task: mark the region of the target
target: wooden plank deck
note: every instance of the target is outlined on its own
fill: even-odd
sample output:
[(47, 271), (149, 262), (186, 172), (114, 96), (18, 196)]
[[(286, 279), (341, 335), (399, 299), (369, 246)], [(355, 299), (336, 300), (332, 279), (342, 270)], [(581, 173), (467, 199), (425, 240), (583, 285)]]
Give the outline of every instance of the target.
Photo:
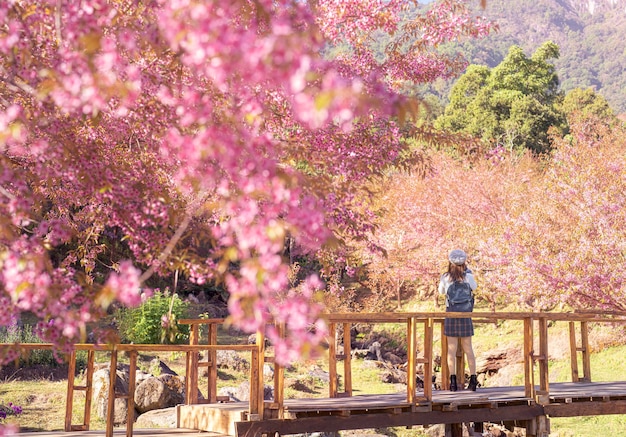
[[(464, 390), (455, 392), (445, 391), (433, 391), (432, 404), (413, 407), (406, 400), (406, 393), (378, 395), (355, 395), (350, 397), (298, 399), (284, 400), (284, 419), (275, 418), (258, 421), (241, 421), (233, 418), (228, 430), (211, 429), (211, 423), (205, 421), (199, 428), (239, 436), (257, 436), (264, 432), (277, 432), (287, 434), (398, 426), (425, 425), (441, 423), (520, 421), (529, 421), (541, 416), (566, 417), (609, 414), (626, 414), (626, 382), (576, 383), (550, 383), (549, 405), (541, 405), (524, 395), (524, 387), (500, 387), (480, 388), (475, 392)], [(248, 403), (236, 403), (181, 406), (182, 425), (189, 427), (185, 417), (200, 416), (205, 418), (215, 415), (223, 417), (236, 411), (236, 417), (245, 417)]]
[[(373, 426), (404, 426), (475, 421), (498, 421), (529, 420), (537, 416), (546, 414), (553, 417), (565, 417), (607, 414), (626, 414), (626, 381), (619, 382), (573, 383), (550, 383), (550, 404), (541, 406), (524, 396), (524, 387), (496, 387), (480, 388), (475, 392), (464, 390), (455, 392), (445, 391), (433, 391), (433, 400), (429, 410), (419, 408), (416, 412), (406, 400), (406, 393), (379, 395), (357, 395), (350, 397), (298, 399), (285, 400), (285, 414), (297, 420), (284, 420), (272, 419), (254, 422), (240, 422), (241, 415), (246, 413), (249, 406), (248, 402), (180, 406), (181, 409), (191, 408), (206, 417), (209, 410), (237, 418), (236, 423), (231, 423), (229, 434), (222, 431), (183, 429), (133, 429), (134, 436), (179, 437), (220, 437), (228, 435), (253, 436), (272, 429), (283, 434), (305, 432), (369, 428)], [(16, 435), (24, 437), (97, 437), (106, 435), (104, 430), (85, 431), (20, 433)], [(124, 428), (114, 429), (114, 436), (125, 436), (126, 432)]]
[[(357, 410), (372, 410), (394, 408), (409, 408), (410, 404), (406, 400), (406, 392), (384, 395), (357, 395), (350, 397), (298, 399), (285, 400), (285, 410), (295, 413), (299, 412)], [(621, 382), (571, 383), (572, 382), (550, 384), (550, 399), (552, 403), (567, 400), (573, 402), (579, 400), (602, 401), (626, 399), (626, 381)], [(518, 402), (526, 403), (532, 401), (524, 395), (524, 387), (496, 387), (480, 388), (475, 392), (464, 390), (454, 392), (442, 390), (433, 392), (432, 404), (434, 409), (438, 405), (455, 404), (460, 405), (464, 404), (469, 405), (481, 402), (501, 402), (505, 403)], [(225, 406), (234, 404), (220, 404)]]

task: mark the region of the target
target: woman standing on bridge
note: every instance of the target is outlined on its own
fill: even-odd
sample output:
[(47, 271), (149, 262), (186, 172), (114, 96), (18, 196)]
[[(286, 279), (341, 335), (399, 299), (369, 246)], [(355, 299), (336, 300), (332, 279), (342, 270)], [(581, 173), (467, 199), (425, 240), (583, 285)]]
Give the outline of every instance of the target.
[[(450, 252), (447, 272), (441, 276), (438, 289), (440, 295), (446, 295), (446, 312), (472, 312), (474, 302), (473, 291), (478, 287), (471, 271), (466, 265), (467, 255), (463, 250), (455, 249)], [(444, 334), (448, 339), (447, 361), (450, 374), (450, 391), (458, 390), (456, 376), (458, 370), (464, 373), (464, 369), (456, 369), (457, 346), (460, 338), (462, 348), (466, 355), (470, 372), (469, 390), (475, 391), (477, 386), (476, 365), (475, 357), (472, 346), (472, 337), (474, 333), (472, 318), (445, 318), (444, 323)]]

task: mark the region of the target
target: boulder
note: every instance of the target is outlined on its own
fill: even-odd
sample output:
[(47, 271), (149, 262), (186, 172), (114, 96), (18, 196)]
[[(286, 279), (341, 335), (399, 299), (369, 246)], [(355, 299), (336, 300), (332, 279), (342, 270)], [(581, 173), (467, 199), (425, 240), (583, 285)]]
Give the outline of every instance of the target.
[(326, 384), (330, 382), (330, 373), (317, 366), (315, 366), (308, 372), (308, 376), (315, 378)]
[(218, 390), (218, 391), (217, 395), (221, 397), (228, 397), (230, 403), (231, 402), (238, 402), (241, 400), (237, 398), (238, 394), (238, 389), (235, 387), (223, 387)]
[[(109, 393), (110, 372), (109, 368), (102, 368), (93, 374), (93, 400), (96, 416), (101, 419), (106, 420), (107, 416)], [(128, 382), (129, 370), (128, 366), (120, 366), (116, 373), (115, 392), (124, 396), (128, 394)], [(114, 402), (114, 425), (121, 425), (127, 423), (128, 403), (126, 399), (116, 398)]]
[(218, 350), (216, 354), (218, 368), (223, 368), (230, 369), (241, 372), (249, 370), (250, 366), (249, 362), (245, 359), (239, 356), (235, 351), (229, 350)]
[(383, 359), (381, 349), (381, 343), (377, 341), (375, 341), (369, 347), (367, 356), (364, 358), (369, 359), (374, 359), (379, 361), (383, 361)]
[(136, 421), (134, 427), (137, 428), (177, 428), (177, 421), (176, 408), (173, 407), (162, 409), (149, 411), (139, 416)]
[(177, 376), (166, 373), (156, 377), (151, 377), (140, 383), (135, 390), (135, 406), (138, 412), (143, 413), (153, 410), (158, 410), (176, 406), (176, 405), (184, 403), (185, 398), (184, 393), (184, 382)]
[(407, 384), (407, 374), (404, 370), (390, 368), (384, 371), (381, 376), (381, 381), (385, 383), (396, 383)]
[[(218, 392), (218, 396), (229, 396), (229, 401), (234, 402), (248, 401), (250, 397), (250, 385), (248, 381), (244, 381), (237, 387), (225, 387), (221, 388)], [(264, 387), (264, 400), (273, 400), (273, 387), (266, 385)]]
[(493, 350), (487, 353), (477, 357), (477, 371), (481, 385), (498, 386), (508, 386), (515, 385), (514, 380), (520, 373), (524, 374), (523, 367), (523, 357), (520, 348), (505, 347), (505, 348)]
[(177, 373), (174, 371), (162, 361), (156, 358), (150, 362), (149, 367), (151, 374), (157, 376), (165, 374), (173, 375), (177, 376)]
[[(242, 401), (248, 401), (250, 394), (250, 385), (249, 381), (243, 381), (239, 386), (237, 390), (237, 397)], [(264, 387), (264, 400), (273, 400), (273, 387), (266, 385)]]
[(365, 360), (361, 362), (361, 368), (366, 369), (375, 369), (386, 368), (385, 364), (383, 362), (372, 360)]
[(446, 431), (445, 426), (444, 424), (435, 424), (424, 428), (424, 434), (428, 436), (435, 437), (443, 436), (446, 435)]
[(368, 355), (369, 351), (368, 349), (352, 349), (351, 354), (353, 359), (354, 358), (364, 358)]
[[(257, 334), (253, 334), (255, 333), (248, 335), (247, 343), (250, 345), (255, 345), (257, 340)], [(265, 347), (271, 346), (268, 338), (266, 338), (264, 339)]]
[(399, 365), (404, 363), (406, 361), (400, 357), (391, 352), (385, 352), (383, 356), (384, 360), (389, 362), (393, 365)]

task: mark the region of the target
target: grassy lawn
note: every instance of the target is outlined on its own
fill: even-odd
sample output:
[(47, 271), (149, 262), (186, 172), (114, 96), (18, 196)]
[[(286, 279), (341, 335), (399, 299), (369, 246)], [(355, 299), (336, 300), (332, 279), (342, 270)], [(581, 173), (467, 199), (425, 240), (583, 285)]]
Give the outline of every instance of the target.
[[(10, 416), (6, 421), (18, 423), (22, 432), (39, 431), (59, 431), (64, 429), (67, 381), (36, 380), (38, 381), (13, 381), (0, 383), (0, 402), (6, 404), (11, 403), (22, 406), (23, 411), (20, 416)], [(85, 399), (84, 394), (80, 393), (75, 396), (73, 406), (74, 424), (82, 423)], [(93, 417), (90, 429), (105, 429), (105, 421), (99, 421)]]
[(623, 436), (626, 429), (626, 415), (617, 415), (615, 416), (595, 416), (572, 418), (557, 418), (551, 419), (551, 437), (587, 437), (610, 436)]

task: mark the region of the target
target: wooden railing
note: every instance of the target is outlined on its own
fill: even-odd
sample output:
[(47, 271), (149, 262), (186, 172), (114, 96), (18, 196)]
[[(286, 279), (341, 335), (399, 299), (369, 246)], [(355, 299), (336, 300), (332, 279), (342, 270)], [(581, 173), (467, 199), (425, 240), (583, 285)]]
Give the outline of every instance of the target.
[[(352, 372), (351, 327), (355, 324), (379, 324), (392, 323), (405, 325), (407, 344), (407, 402), (415, 406), (428, 405), (432, 400), (432, 379), (434, 368), (434, 338), (437, 325), (440, 334), (441, 352), (441, 375), (443, 384), (446, 389), (449, 375), (446, 357), (447, 349), (447, 337), (443, 335), (443, 322), (445, 317), (458, 318), (468, 317), (467, 313), (422, 312), (418, 313), (347, 313), (326, 315), (329, 329), (328, 357), (329, 363), (329, 397), (353, 396)], [(496, 323), (506, 320), (520, 321), (523, 338), (520, 348), (523, 352), (525, 396), (541, 403), (549, 402), (548, 338), (548, 325), (557, 322), (566, 322), (569, 326), (571, 373), (573, 382), (591, 381), (590, 351), (588, 333), (590, 323), (626, 323), (626, 313), (605, 313), (589, 311), (582, 313), (513, 312), (475, 312), (470, 315), (475, 323)], [(274, 362), (273, 356), (265, 356), (265, 339), (263, 333), (258, 333), (256, 341), (259, 360), (252, 363), (251, 376), (254, 371), (257, 377), (249, 382), (260, 398), (255, 402), (259, 415), (252, 417), (264, 418), (264, 409), (279, 410), (273, 417), (282, 417), (284, 402), (283, 369), (275, 363), (274, 384), (274, 401), (263, 402), (263, 363)], [(208, 324), (213, 326), (213, 333), (222, 320), (218, 319), (206, 320), (183, 320), (192, 327), (191, 341), (198, 337), (192, 334), (198, 325)], [(420, 363), (423, 368), (423, 391), (417, 391), (417, 370)], [(338, 365), (343, 360), (343, 391), (339, 391)], [(461, 348), (457, 348), (458, 368), (464, 368), (464, 359)], [(337, 343), (343, 343), (343, 353), (337, 353)], [(582, 362), (582, 370), (578, 366), (579, 354)], [(339, 331), (343, 332), (342, 339), (336, 338)], [(464, 375), (460, 373), (459, 378), (462, 383)]]
[[(66, 431), (89, 429), (95, 351), (104, 351), (110, 354), (110, 374), (106, 436), (113, 437), (114, 399), (122, 397), (128, 400), (127, 437), (133, 436), (135, 376), (138, 354), (142, 352), (181, 352), (186, 354), (186, 404), (213, 403), (217, 401), (217, 350), (228, 350), (251, 353), (250, 374), (249, 420), (261, 420), (266, 417), (282, 418), (284, 407), (284, 369), (276, 363), (272, 356), (266, 356), (264, 332), (257, 333), (255, 344), (235, 345), (217, 345), (217, 329), (224, 319), (186, 319), (178, 322), (190, 325), (190, 345), (160, 345), (120, 344), (110, 345), (76, 344), (69, 358), (65, 427)], [(415, 411), (428, 407), (432, 399), (432, 378), (434, 367), (435, 328), (439, 327), (441, 347), (441, 371), (443, 382), (447, 381), (448, 375), (446, 356), (447, 340), (441, 329), (445, 317), (468, 317), (467, 313), (422, 312), (418, 313), (380, 313), (360, 314), (356, 313), (330, 314), (325, 317), (329, 327), (329, 397), (353, 396), (351, 348), (351, 327), (355, 324), (377, 324), (392, 323), (405, 325), (407, 342), (407, 402), (415, 407)], [(495, 323), (505, 320), (517, 320), (522, 324), (525, 396), (541, 404), (549, 404), (548, 327), (552, 323), (568, 322), (572, 382), (591, 381), (589, 334), (589, 323), (626, 323), (626, 313), (603, 314), (598, 312), (572, 313), (507, 313), (475, 312), (470, 315), (475, 323)], [(127, 353), (130, 363), (129, 394), (115, 393), (116, 370), (119, 352)], [(263, 367), (266, 362), (274, 362), (274, 400), (267, 403), (264, 399), (264, 384)], [(84, 391), (86, 399), (82, 425), (72, 425), (74, 391)], [(87, 365), (84, 385), (75, 385), (76, 351), (87, 351)], [(207, 367), (207, 395), (205, 400), (198, 399), (198, 369)], [(34, 349), (52, 349), (52, 344), (19, 344), (24, 353)], [(423, 392), (416, 389), (418, 363), (423, 366)], [(343, 352), (338, 354), (336, 337), (339, 325), (343, 331)], [(343, 392), (339, 391), (337, 366), (343, 360)], [(208, 326), (207, 344), (200, 344), (200, 326)], [(206, 353), (207, 360), (199, 361), (200, 352)], [(284, 326), (278, 326), (279, 331), (284, 333)], [(459, 364), (464, 365), (459, 351)], [(577, 365), (580, 356), (582, 369)]]
[[(217, 350), (211, 349), (203, 350), (206, 354), (206, 360), (202, 361), (199, 360), (199, 352), (195, 351), (187, 353), (186, 378), (186, 404), (213, 403), (217, 402)], [(217, 345), (217, 336), (218, 326), (224, 323), (224, 319), (219, 319), (183, 319), (179, 320), (178, 324), (190, 325), (189, 342), (190, 345), (198, 345), (200, 341), (200, 326), (207, 326), (207, 345)], [(208, 376), (207, 381), (207, 397), (203, 400), (198, 399), (198, 370), (206, 367)]]
[[(260, 358), (260, 349), (255, 345), (204, 345), (192, 344), (188, 345), (138, 344), (118, 344), (106, 345), (84, 344), (75, 344), (68, 360), (68, 373), (65, 424), (65, 431), (89, 431), (93, 389), (93, 376), (95, 352), (108, 352), (110, 356), (110, 374), (107, 403), (106, 432), (106, 437), (112, 437), (114, 426), (114, 407), (115, 399), (127, 399), (128, 413), (126, 424), (126, 437), (133, 436), (134, 412), (135, 378), (137, 366), (137, 357), (140, 352), (182, 352), (187, 354), (186, 395), (188, 404), (191, 390), (197, 398), (198, 378), (197, 365), (193, 367), (193, 356), (197, 357), (200, 352), (207, 351), (214, 356), (218, 350), (228, 350), (251, 353), (251, 363), (258, 362)], [(260, 385), (252, 383), (259, 380), (257, 370), (251, 365), (250, 374), (251, 388), (249, 410), (251, 417), (256, 418), (263, 415), (263, 391), (259, 394), (256, 390)], [(116, 393), (116, 386), (118, 358), (120, 352), (127, 354), (129, 361), (129, 370), (128, 393)], [(77, 425), (72, 423), (74, 396), (75, 391), (85, 391), (85, 403), (83, 417), (83, 423)], [(87, 351), (87, 366), (85, 370), (85, 385), (75, 385), (76, 361), (76, 355), (78, 351)], [(54, 345), (47, 343), (24, 343), (5, 346), (17, 347), (24, 356), (33, 350), (52, 350)], [(208, 367), (212, 369), (216, 369), (215, 359)]]
[[(338, 325), (342, 325), (344, 334), (344, 353), (338, 356), (330, 343), (329, 356), (331, 381), (329, 393), (331, 397), (351, 395), (352, 387), (349, 332), (352, 325), (358, 323), (405, 323), (407, 331), (407, 401), (415, 405), (432, 401), (432, 387), (431, 383), (434, 367), (433, 344), (435, 326), (440, 326), (441, 360), (441, 374), (443, 386), (447, 388), (449, 373), (446, 357), (447, 351), (447, 337), (443, 335), (443, 322), (445, 317), (456, 318), (468, 317), (467, 313), (423, 312), (419, 313), (333, 314), (328, 316), (331, 339), (336, 331)], [(470, 315), (475, 323), (497, 323), (504, 320), (517, 320), (521, 322), (523, 331), (523, 344), (519, 346), (523, 351), (525, 396), (541, 403), (548, 402), (549, 389), (548, 344), (548, 327), (550, 323), (565, 322), (569, 325), (570, 358), (572, 382), (591, 382), (590, 350), (588, 333), (590, 323), (626, 323), (626, 313), (607, 313), (588, 311), (579, 313), (509, 312), (496, 313), (488, 312), (475, 312)], [(337, 359), (344, 359), (344, 393), (338, 393), (333, 383), (336, 373)], [(423, 364), (424, 389), (422, 398), (415, 395), (416, 370), (419, 363)], [(422, 325), (421, 357), (417, 356), (418, 335), (416, 329)], [(457, 368), (464, 368), (462, 349), (457, 347)], [(580, 355), (582, 364), (582, 375), (577, 363)], [(577, 324), (581, 325), (578, 330), (580, 338), (577, 338)], [(537, 374), (539, 380), (537, 385), (535, 379)], [(456, 377), (464, 378), (462, 373)]]

